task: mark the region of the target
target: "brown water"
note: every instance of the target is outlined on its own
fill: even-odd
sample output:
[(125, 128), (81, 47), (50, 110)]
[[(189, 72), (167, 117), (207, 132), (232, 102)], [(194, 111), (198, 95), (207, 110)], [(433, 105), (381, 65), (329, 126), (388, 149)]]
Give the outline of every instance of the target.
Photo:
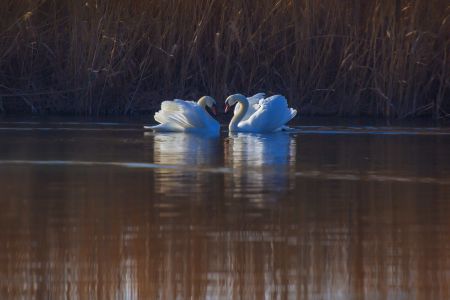
[(180, 134), (162, 134), (144, 133), (138, 123), (4, 122), (0, 126), (0, 299), (345, 299), (450, 299), (450, 129), (440, 128), (388, 127), (300, 126), (294, 132), (266, 135), (239, 134), (230, 136), (224, 131), (220, 137), (214, 138)]

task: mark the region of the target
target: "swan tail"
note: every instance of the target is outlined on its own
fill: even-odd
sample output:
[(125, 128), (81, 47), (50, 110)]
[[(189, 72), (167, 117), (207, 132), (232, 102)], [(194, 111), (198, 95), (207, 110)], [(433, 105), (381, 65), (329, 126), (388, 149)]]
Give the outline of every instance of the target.
[[(281, 114), (281, 118), (278, 119), (279, 122), (276, 131), (288, 131), (292, 129), (286, 125), (286, 124), (296, 116), (297, 112), (297, 110), (295, 109), (286, 107), (286, 108), (283, 109), (283, 113)], [(287, 102), (286, 105), (287, 107)]]
[(283, 125), (287, 123), (294, 118), (297, 114), (297, 110), (292, 108), (288, 108), (287, 112), (286, 110), (286, 115), (285, 119), (283, 123)]
[(297, 114), (297, 110), (290, 108), (286, 111), (286, 116), (282, 123), (282, 126), (277, 129), (277, 131), (290, 131), (295, 130), (285, 124), (287, 123), (294, 118)]

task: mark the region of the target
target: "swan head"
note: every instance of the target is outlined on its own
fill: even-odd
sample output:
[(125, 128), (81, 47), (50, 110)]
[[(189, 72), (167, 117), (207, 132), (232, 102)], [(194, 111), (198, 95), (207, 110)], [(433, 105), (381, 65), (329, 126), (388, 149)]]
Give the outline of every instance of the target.
[(240, 94), (232, 94), (234, 95), (230, 95), (225, 101), (225, 113), (227, 113), (230, 109), (233, 106), (237, 103), (246, 100), (246, 98), (244, 95)]
[(201, 106), (204, 107), (208, 107), (214, 115), (217, 115), (217, 108), (216, 110), (217, 104), (214, 98), (210, 96), (204, 96), (200, 98), (197, 103)]

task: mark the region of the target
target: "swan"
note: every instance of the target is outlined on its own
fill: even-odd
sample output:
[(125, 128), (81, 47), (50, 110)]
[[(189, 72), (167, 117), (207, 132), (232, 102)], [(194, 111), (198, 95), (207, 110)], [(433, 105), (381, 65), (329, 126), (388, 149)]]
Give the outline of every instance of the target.
[[(265, 93), (258, 93), (250, 97), (247, 97), (247, 99), (249, 103), (248, 109), (245, 114), (242, 120), (243, 121), (247, 120), (257, 109), (259, 100), (264, 99), (266, 95)], [(234, 111), (234, 115), (238, 114), (238, 113), (241, 108), (241, 104), (238, 102), (235, 106)]]
[[(297, 113), (296, 109), (289, 108), (285, 97), (281, 95), (276, 95), (266, 98), (262, 92), (252, 97), (251, 101), (241, 94), (235, 94), (228, 97), (225, 102), (225, 114), (234, 105), (238, 103), (239, 107), (235, 108), (234, 115), (229, 125), (229, 132), (245, 132), (262, 133), (279, 131), (288, 128), (284, 125), (291, 120)], [(259, 95), (258, 99), (252, 98)]]
[(161, 104), (161, 109), (155, 113), (154, 118), (159, 124), (155, 126), (143, 126), (147, 129), (151, 129), (156, 132), (179, 132), (202, 133), (218, 135), (220, 130), (220, 124), (206, 111), (206, 107), (210, 108), (214, 115), (216, 115), (216, 101), (211, 96), (203, 96), (196, 102), (177, 99), (170, 101), (163, 101)]

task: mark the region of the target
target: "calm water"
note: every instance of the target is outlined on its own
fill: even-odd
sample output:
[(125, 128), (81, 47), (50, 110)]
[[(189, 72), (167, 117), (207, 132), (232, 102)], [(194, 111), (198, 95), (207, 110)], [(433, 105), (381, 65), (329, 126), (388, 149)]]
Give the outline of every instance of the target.
[(0, 122), (0, 299), (351, 299), (450, 299), (450, 129), (433, 127), (357, 126), (302, 124), (294, 132), (265, 135), (242, 134), (230, 135), (224, 131), (218, 138), (179, 134), (155, 134), (142, 132), (140, 123), (50, 122)]

